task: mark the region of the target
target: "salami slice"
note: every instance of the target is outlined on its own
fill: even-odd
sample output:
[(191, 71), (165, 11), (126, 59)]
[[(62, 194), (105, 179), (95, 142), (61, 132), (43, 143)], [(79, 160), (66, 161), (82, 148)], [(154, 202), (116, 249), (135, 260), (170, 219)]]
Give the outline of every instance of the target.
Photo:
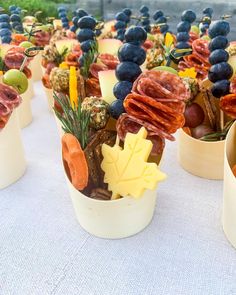
[(50, 75), (46, 73), (45, 73), (42, 78), (42, 82), (45, 88), (52, 89), (52, 86), (50, 82)]
[[(7, 52), (4, 58), (5, 65), (10, 69), (20, 69), (21, 66), (24, 60), (25, 56), (24, 54), (25, 48), (21, 47), (13, 46), (15, 47), (10, 48)], [(32, 60), (32, 58), (28, 58), (26, 64), (25, 62), (25, 66), (26, 68), (29, 64), (30, 60)]]
[(210, 54), (210, 52), (208, 48), (209, 42), (206, 40), (200, 39), (196, 39), (192, 44), (192, 46), (193, 52), (197, 53), (202, 56), (203, 56), (207, 61)]
[(28, 67), (24, 67), (23, 71), (27, 78), (30, 79), (32, 77), (32, 73), (30, 69)]
[(208, 59), (210, 54), (210, 52), (208, 48), (208, 43), (210, 43), (206, 40), (201, 39), (197, 39), (192, 42), (192, 47), (193, 51), (191, 55), (185, 56), (182, 62), (181, 60), (178, 66), (179, 71), (180, 70), (185, 70), (186, 68), (190, 68), (194, 67), (197, 73), (197, 78), (201, 80), (205, 79), (207, 77), (209, 68), (211, 66)]
[(100, 87), (99, 80), (95, 78), (89, 78), (91, 79), (87, 79), (85, 85), (86, 96), (92, 96), (101, 97), (101, 91)]
[(50, 38), (51, 37), (49, 33), (50, 32), (41, 31), (40, 32), (36, 32), (34, 35), (35, 41), (35, 45), (38, 46), (44, 46), (49, 44)]
[(188, 42), (192, 45), (193, 41), (197, 40), (199, 37), (200, 36), (196, 33), (191, 31), (189, 33), (190, 38)]
[(236, 119), (236, 94), (228, 94), (220, 99), (220, 107), (226, 114), (235, 119)]
[(98, 72), (100, 71), (104, 71), (108, 69), (107, 66), (95, 63), (94, 63), (90, 65), (90, 70), (89, 68), (90, 73), (92, 76), (93, 77), (97, 79), (98, 79)]
[(7, 113), (4, 113), (2, 107), (0, 111), (0, 116), (3, 115), (7, 115), (9, 110), (7, 110), (9, 107), (10, 111), (11, 111), (21, 103), (21, 98), (17, 91), (13, 88), (7, 85), (1, 84), (0, 85), (0, 103), (6, 107), (5, 111), (7, 111)]
[(179, 113), (175, 110), (164, 104), (150, 97), (132, 93), (127, 96), (124, 101), (124, 106), (127, 113), (135, 117), (148, 122), (165, 132), (169, 134), (176, 132), (178, 128), (181, 128), (185, 122), (184, 118), (183, 113)]
[(139, 76), (135, 82), (132, 90), (133, 92), (154, 98), (157, 100), (165, 99), (166, 101), (170, 101), (174, 102), (187, 100), (190, 96), (190, 91), (183, 82), (181, 78), (174, 74), (170, 73), (166, 71), (162, 71), (150, 70), (151, 71), (146, 71)]
[(116, 69), (116, 68), (119, 63), (119, 62), (118, 58), (110, 54), (101, 54), (100, 53), (99, 58), (104, 65), (108, 67), (108, 69), (113, 70), (111, 69)]
[(164, 141), (165, 136), (169, 139), (173, 140), (175, 139), (167, 134), (166, 134), (161, 130), (160, 130), (148, 122), (139, 119), (131, 115), (126, 114), (122, 114), (118, 119), (116, 127), (119, 138), (123, 141), (124, 141), (125, 137), (128, 132), (136, 134), (140, 129), (141, 127), (145, 127), (148, 132), (148, 139), (152, 140), (153, 145), (152, 154), (155, 155), (159, 154), (163, 151), (165, 144), (165, 139)]
[(0, 129), (4, 128), (9, 119), (13, 109), (19, 105), (21, 101), (21, 97), (19, 95), (12, 87), (6, 85), (0, 84)]
[(232, 79), (230, 85), (230, 92), (234, 94), (236, 94), (236, 74)]
[[(3, 116), (0, 115), (0, 130), (4, 128), (8, 121), (10, 117), (10, 113), (9, 115)], [(1, 107), (1, 102), (0, 104), (0, 109)]]

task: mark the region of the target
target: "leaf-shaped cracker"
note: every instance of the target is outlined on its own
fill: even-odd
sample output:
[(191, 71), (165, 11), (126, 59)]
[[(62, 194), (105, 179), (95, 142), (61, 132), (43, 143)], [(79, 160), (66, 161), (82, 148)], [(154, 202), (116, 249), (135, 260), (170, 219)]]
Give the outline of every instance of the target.
[(152, 142), (146, 139), (147, 135), (146, 129), (143, 126), (137, 134), (127, 133), (124, 144), (124, 150), (118, 145), (111, 147), (105, 144), (102, 145), (102, 153), (104, 158), (101, 165), (102, 170), (105, 172), (104, 182), (108, 184), (108, 188), (112, 193), (112, 199), (116, 199), (120, 196), (130, 196), (136, 198), (140, 198), (146, 189), (155, 189), (158, 182), (163, 180), (166, 176), (159, 169), (155, 163), (147, 163), (147, 160), (152, 149)]

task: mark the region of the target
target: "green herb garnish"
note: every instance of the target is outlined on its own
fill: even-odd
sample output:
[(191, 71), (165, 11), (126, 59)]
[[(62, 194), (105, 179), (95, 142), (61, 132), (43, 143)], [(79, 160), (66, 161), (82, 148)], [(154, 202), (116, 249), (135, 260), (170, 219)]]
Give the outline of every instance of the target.
[(72, 134), (78, 139), (83, 150), (87, 146), (88, 142), (90, 116), (90, 112), (87, 110), (83, 110), (81, 104), (81, 100), (79, 97), (78, 102), (78, 106), (74, 106), (74, 109), (71, 105), (68, 97), (69, 96), (60, 94), (59, 98), (55, 92), (54, 93), (54, 98), (61, 108), (63, 112), (58, 111), (54, 106), (54, 110), (57, 117), (61, 122), (62, 124), (62, 128), (64, 132)]
[(81, 68), (80, 72), (82, 76), (86, 79), (88, 78), (89, 74), (90, 65), (96, 61), (98, 54), (98, 44), (95, 40), (94, 43), (91, 47), (91, 48), (88, 52), (83, 54), (84, 59), (83, 66)]
[(234, 122), (236, 120), (230, 120), (230, 121), (226, 123), (222, 131), (217, 132), (208, 134), (200, 138), (200, 140), (205, 141), (212, 142), (216, 141), (223, 140), (225, 139), (228, 132), (230, 128)]

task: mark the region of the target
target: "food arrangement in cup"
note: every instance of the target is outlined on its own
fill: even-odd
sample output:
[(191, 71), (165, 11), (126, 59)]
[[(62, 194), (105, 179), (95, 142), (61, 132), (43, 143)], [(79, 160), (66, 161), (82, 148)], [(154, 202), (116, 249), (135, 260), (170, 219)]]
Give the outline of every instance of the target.
[[(86, 196), (95, 199), (111, 200), (126, 197), (140, 198), (146, 189), (155, 189), (158, 182), (164, 179), (164, 174), (159, 171), (159, 163), (163, 153), (166, 140), (174, 140), (174, 133), (180, 128), (184, 126), (184, 118), (185, 102), (190, 98), (191, 92), (189, 85), (176, 71), (167, 65), (170, 53), (174, 47), (176, 40), (175, 36), (168, 31), (168, 27), (162, 30), (158, 16), (164, 18), (163, 13), (156, 13), (157, 22), (153, 27), (148, 25), (149, 21), (147, 17), (148, 12), (142, 7), (141, 25), (128, 25), (133, 16), (128, 9), (116, 14), (116, 21), (109, 31), (104, 32), (102, 25), (92, 17), (87, 15), (78, 17), (76, 35), (77, 41), (66, 54), (59, 64), (55, 64), (47, 78), (47, 80), (54, 91), (54, 106), (55, 114), (61, 122), (61, 127), (64, 133), (62, 137), (62, 153), (64, 166), (67, 177), (76, 189)], [(70, 40), (66, 39), (60, 42), (61, 50), (67, 48)], [(96, 31), (101, 29), (101, 35), (97, 36)], [(58, 47), (57, 40), (53, 46)], [(73, 46), (77, 48), (74, 54)], [(123, 25), (123, 32), (119, 27)], [(143, 17), (147, 18), (145, 23)]]

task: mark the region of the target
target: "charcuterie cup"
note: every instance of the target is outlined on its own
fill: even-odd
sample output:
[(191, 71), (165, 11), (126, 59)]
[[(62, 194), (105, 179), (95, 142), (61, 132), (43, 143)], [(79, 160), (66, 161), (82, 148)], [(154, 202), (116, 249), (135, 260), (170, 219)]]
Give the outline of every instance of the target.
[(53, 89), (49, 89), (45, 87), (43, 87), (46, 95), (47, 100), (48, 110), (51, 112), (53, 112), (54, 101), (53, 94)]
[(213, 142), (208, 142), (199, 140), (194, 138), (190, 136), (182, 129), (180, 129), (178, 139), (178, 160), (181, 166), (187, 171), (193, 175), (208, 179), (212, 179), (219, 180), (223, 179), (224, 154), (224, 150), (225, 140)]
[(32, 79), (29, 79), (29, 82), (27, 91), (25, 93), (21, 94), (22, 100), (22, 102), (18, 108), (17, 111), (19, 119), (19, 124), (21, 128), (23, 128), (27, 126), (31, 123), (33, 118), (32, 115), (31, 100), (34, 94), (33, 89), (33, 84)]
[(126, 197), (115, 200), (106, 201), (93, 199), (86, 196), (74, 188), (70, 181), (66, 176), (68, 186), (76, 216), (82, 228), (83, 228), (92, 235), (102, 238), (111, 239), (117, 239), (131, 236), (143, 230), (151, 221), (153, 216), (156, 203), (157, 194), (156, 190), (150, 191), (148, 189), (140, 199), (135, 199), (130, 197)]
[[(208, 179), (217, 180), (223, 180), (224, 160), (224, 150), (225, 140), (213, 141), (212, 142), (196, 139), (187, 134), (183, 129), (179, 129), (178, 134), (178, 140), (177, 144), (178, 150), (178, 160), (183, 169), (196, 176)], [(204, 124), (209, 125), (209, 120), (204, 105), (204, 94), (200, 92), (194, 100), (204, 109), (205, 115)], [(209, 86), (209, 81), (205, 80), (205, 85)], [(215, 98), (215, 105), (220, 102)], [(219, 109), (218, 114), (219, 116)]]
[(224, 166), (224, 179), (223, 202), (223, 229), (227, 238), (236, 249), (236, 178), (233, 174), (231, 169), (236, 163), (236, 122), (234, 122), (230, 129), (226, 138), (225, 152), (224, 155), (225, 159)]
[(32, 72), (32, 77), (33, 81), (39, 81), (43, 78), (42, 77), (43, 74), (41, 65), (42, 57), (42, 51), (39, 51), (37, 55), (36, 54), (30, 64), (30, 68)]
[(23, 146), (21, 140), (20, 129), (16, 112), (16, 109), (12, 114), (8, 122), (4, 128), (0, 132), (0, 189), (2, 189), (17, 181), (24, 173), (26, 168), (26, 162), (24, 156)]

